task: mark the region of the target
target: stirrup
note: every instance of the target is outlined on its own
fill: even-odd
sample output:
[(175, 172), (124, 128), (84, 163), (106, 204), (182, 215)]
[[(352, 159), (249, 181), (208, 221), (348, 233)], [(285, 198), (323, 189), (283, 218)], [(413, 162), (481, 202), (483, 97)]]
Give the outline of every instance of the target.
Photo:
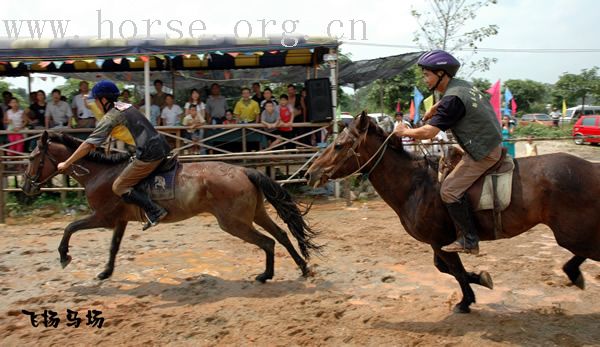
[(441, 247), (442, 251), (454, 253), (455, 252), (465, 253), (467, 254), (478, 255), (479, 253), (479, 249), (478, 245), (472, 248), (466, 248), (463, 244), (458, 241), (454, 241), (454, 242), (448, 245)]
[(163, 210), (163, 211), (159, 216), (156, 221), (152, 222), (146, 213), (146, 216), (145, 214), (147, 221), (144, 225), (142, 231), (144, 231), (150, 228), (151, 227), (155, 226), (169, 213), (165, 210)]

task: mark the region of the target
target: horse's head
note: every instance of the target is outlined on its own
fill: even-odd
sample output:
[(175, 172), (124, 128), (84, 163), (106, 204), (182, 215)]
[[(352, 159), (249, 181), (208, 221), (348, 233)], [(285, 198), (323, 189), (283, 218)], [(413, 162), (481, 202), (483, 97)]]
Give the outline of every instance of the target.
[(57, 161), (49, 152), (50, 142), (48, 139), (48, 134), (45, 130), (40, 139), (38, 140), (37, 145), (33, 152), (30, 154), (28, 166), (25, 172), (25, 182), (22, 189), (25, 194), (30, 196), (39, 194), (41, 191), (41, 185), (49, 180), (57, 174)]
[(367, 137), (368, 132), (370, 128), (378, 127), (364, 111), (353, 120), (354, 121), (339, 134), (336, 140), (327, 147), (322, 154), (311, 166), (307, 171), (308, 185), (316, 187), (324, 185), (328, 179), (335, 179), (345, 177), (355, 172), (364, 165), (377, 148), (370, 149), (371, 145)]

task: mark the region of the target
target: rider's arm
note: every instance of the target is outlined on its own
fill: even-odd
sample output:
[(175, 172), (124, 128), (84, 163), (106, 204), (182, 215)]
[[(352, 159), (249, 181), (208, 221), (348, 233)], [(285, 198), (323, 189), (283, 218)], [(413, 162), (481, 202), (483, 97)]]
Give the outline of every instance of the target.
[(436, 136), (440, 132), (440, 128), (427, 124), (421, 127), (412, 129), (404, 127), (403, 125), (396, 128), (395, 133), (402, 137), (410, 137), (416, 139), (430, 139)]
[[(84, 157), (91, 151), (95, 149), (95, 145), (87, 142), (83, 142), (71, 156), (63, 163), (60, 163), (65, 165), (63, 170), (67, 168), (75, 162)], [(58, 168), (61, 169), (63, 168)]]

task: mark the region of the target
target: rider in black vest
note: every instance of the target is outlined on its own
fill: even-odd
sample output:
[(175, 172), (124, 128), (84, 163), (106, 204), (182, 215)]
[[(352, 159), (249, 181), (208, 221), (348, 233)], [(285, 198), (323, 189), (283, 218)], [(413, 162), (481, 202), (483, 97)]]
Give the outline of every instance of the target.
[(66, 161), (58, 164), (58, 170), (62, 172), (68, 169), (71, 164), (84, 157), (98, 146), (105, 142), (114, 127), (121, 125), (125, 126), (130, 132), (134, 140), (136, 148), (136, 153), (134, 157), (113, 183), (112, 189), (114, 193), (122, 198), (125, 202), (134, 204), (142, 208), (146, 215), (148, 223), (144, 226), (144, 230), (155, 225), (167, 215), (167, 211), (150, 199), (146, 192), (134, 188), (138, 183), (152, 173), (158, 166), (170, 153), (170, 146), (162, 135), (157, 132), (145, 116), (130, 104), (116, 102), (120, 94), (118, 87), (112, 82), (104, 80), (97, 83), (92, 90), (88, 98), (94, 100), (96, 104), (105, 114), (99, 122), (92, 133)]
[(461, 160), (443, 182), (440, 191), (441, 197), (457, 230), (458, 238), (452, 244), (442, 247), (443, 251), (477, 254), (479, 250), (478, 244), (479, 240), (469, 202), (465, 195), (469, 187), (500, 159), (502, 138), (500, 124), (487, 98), (469, 83), (454, 77), (460, 66), (457, 59), (445, 51), (435, 50), (426, 53), (420, 57), (417, 63), (422, 69), (426, 83), (432, 92), (436, 91), (442, 94), (440, 101), (425, 115), (424, 120), (431, 118), (427, 124), (420, 128), (409, 129), (400, 124), (394, 132), (399, 136), (406, 136), (418, 139), (431, 139), (441, 131), (451, 130), (459, 145), (465, 152)]

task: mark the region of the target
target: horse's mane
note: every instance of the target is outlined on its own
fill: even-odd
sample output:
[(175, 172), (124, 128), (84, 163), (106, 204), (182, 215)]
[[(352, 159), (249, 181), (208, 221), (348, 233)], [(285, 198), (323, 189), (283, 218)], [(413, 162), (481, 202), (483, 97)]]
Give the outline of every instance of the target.
[[(129, 160), (131, 156), (127, 153), (116, 153), (106, 154), (100, 150), (93, 150), (84, 158), (97, 163), (106, 164), (119, 164)], [(72, 150), (76, 150), (80, 146), (81, 142), (77, 139), (67, 134), (61, 133), (49, 133), (49, 141), (62, 144), (68, 148)]]
[[(417, 155), (412, 152), (409, 152), (404, 149), (404, 145), (400, 137), (394, 136), (388, 140), (388, 147), (400, 155), (405, 156), (409, 158), (413, 161), (424, 161), (428, 164), (438, 163), (436, 162), (440, 159), (438, 155), (426, 155), (428, 156)], [(378, 124), (371, 123), (369, 131), (371, 131), (379, 138), (383, 141), (389, 136), (389, 133), (382, 128)], [(437, 166), (435, 169), (437, 170)]]

